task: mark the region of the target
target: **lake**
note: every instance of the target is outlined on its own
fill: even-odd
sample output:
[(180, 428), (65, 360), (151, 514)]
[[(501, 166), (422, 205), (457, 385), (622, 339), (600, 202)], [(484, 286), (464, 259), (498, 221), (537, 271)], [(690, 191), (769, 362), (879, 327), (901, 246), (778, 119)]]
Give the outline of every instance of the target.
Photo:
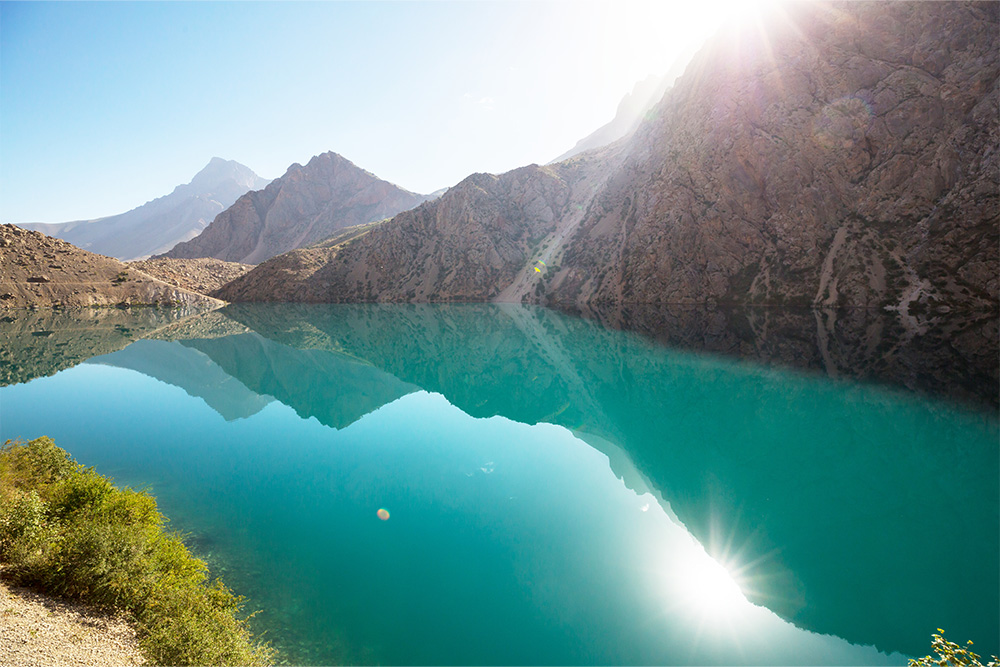
[(932, 319), (914, 324), (891, 313), (647, 308), (568, 314), (531, 306), (471, 305), (234, 305), (203, 315), (176, 311), (13, 313), (0, 323), (0, 439), (49, 436), (81, 462), (127, 486), (149, 489), (189, 544), (258, 614), (251, 622), (295, 664), (897, 664), (930, 651), (930, 634), (943, 627), (952, 641), (975, 640), (979, 654), (1000, 653), (1000, 432), (996, 317)]

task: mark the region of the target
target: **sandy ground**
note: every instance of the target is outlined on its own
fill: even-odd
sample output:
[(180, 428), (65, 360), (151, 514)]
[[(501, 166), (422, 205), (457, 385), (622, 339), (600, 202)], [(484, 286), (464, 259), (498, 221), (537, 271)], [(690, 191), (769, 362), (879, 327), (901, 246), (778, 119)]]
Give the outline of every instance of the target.
[(23, 588), (13, 587), (0, 579), (0, 667), (55, 666), (119, 666), (144, 664), (133, 629), (124, 620), (107, 615), (81, 604), (46, 597)]

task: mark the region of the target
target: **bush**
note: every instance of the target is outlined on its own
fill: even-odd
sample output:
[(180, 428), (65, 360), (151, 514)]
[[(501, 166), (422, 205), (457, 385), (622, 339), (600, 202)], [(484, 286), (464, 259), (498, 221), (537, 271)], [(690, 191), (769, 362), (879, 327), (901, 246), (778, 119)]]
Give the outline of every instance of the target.
[[(909, 660), (908, 667), (983, 667), (980, 656), (972, 651), (973, 641), (967, 641), (967, 647), (963, 647), (946, 639), (943, 635), (944, 630), (938, 628), (938, 634), (932, 634), (932, 649), (939, 655), (936, 659), (929, 655), (922, 658)], [(997, 656), (992, 656), (991, 660), (985, 667), (1000, 667)]]
[(178, 665), (270, 665), (276, 657), (271, 648), (254, 640), (240, 612), (244, 602), (219, 581), (209, 582), (205, 563), (191, 555), (179, 535), (167, 533), (153, 497), (144, 492), (116, 488), (109, 480), (75, 462), (49, 438), (40, 438), (27, 443), (9, 441), (0, 448), (0, 559), (13, 583), (32, 586), (51, 594), (75, 598), (132, 616), (144, 652), (151, 663)]
[(37, 549), (43, 538), (46, 519), (46, 506), (35, 491), (21, 493), (0, 505), (0, 560), (23, 560), (29, 558), (31, 553)]

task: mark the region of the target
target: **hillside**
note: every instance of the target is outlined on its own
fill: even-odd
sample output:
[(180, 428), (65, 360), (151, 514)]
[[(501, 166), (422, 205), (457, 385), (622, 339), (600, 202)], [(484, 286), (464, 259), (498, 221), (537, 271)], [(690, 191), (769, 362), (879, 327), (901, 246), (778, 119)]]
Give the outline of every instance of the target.
[(228, 261), (256, 264), (276, 255), (320, 241), (342, 228), (384, 219), (420, 204), (428, 198), (407, 191), (378, 178), (335, 153), (329, 152), (312, 158), (305, 167), (294, 163), (286, 173), (262, 190), (247, 193), (221, 214), (196, 238), (178, 245), (161, 256), (171, 258), (212, 257)]
[(229, 300), (372, 301), (494, 300), (582, 306), (595, 303), (713, 303), (889, 307), (908, 317), (952, 308), (995, 308), (1000, 298), (998, 211), (998, 7), (994, 3), (859, 3), (790, 5), (765, 21), (727, 29), (707, 45), (630, 139), (555, 165), (526, 167), (498, 176), (475, 174), (437, 200), (406, 213), (326, 255), (303, 253), (263, 265), (218, 292)]
[(154, 305), (216, 307), (222, 304), (215, 299), (161, 281), (115, 259), (83, 250), (65, 241), (11, 225), (0, 225), (0, 309), (13, 309), (31, 307), (68, 307)]
[(211, 258), (199, 259), (151, 259), (129, 262), (130, 266), (169, 284), (202, 294), (206, 294), (237, 278), (252, 269), (252, 265), (224, 261)]
[(248, 191), (263, 188), (268, 182), (240, 163), (215, 157), (186, 184), (178, 186), (170, 193), (122, 214), (97, 219), (60, 223), (26, 223), (17, 225), (66, 240), (83, 249), (124, 260), (141, 259), (168, 250), (178, 243), (195, 237), (220, 213)]
[(557, 253), (583, 215), (586, 205), (608, 175), (607, 165), (620, 158), (621, 147), (616, 145), (554, 165), (524, 167), (501, 175), (473, 174), (434, 201), (428, 202), (337, 246), (299, 250), (276, 257), (222, 288), (215, 295), (230, 301), (295, 301), (318, 302), (383, 301), (480, 301), (500, 297), (503, 290), (530, 290), (536, 283), (534, 268), (538, 260), (546, 262)]
[(645, 116), (684, 71), (685, 66), (693, 54), (689, 52), (680, 56), (665, 74), (651, 75), (636, 83), (631, 91), (625, 95), (619, 103), (613, 119), (576, 143), (574, 147), (553, 160), (549, 163), (561, 162), (584, 152), (605, 146), (630, 135), (636, 130)]

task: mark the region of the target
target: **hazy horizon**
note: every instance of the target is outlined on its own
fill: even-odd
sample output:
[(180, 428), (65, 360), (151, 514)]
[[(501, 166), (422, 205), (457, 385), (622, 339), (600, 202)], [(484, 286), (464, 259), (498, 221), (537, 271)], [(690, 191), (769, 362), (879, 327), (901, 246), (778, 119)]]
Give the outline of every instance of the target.
[(693, 7), (657, 2), (582, 3), (548, 2), (112, 3), (0, 3), (0, 122), (3, 128), (0, 168), (0, 222), (64, 222), (119, 214), (165, 194), (193, 177), (214, 156), (240, 162), (268, 180), (281, 176), (290, 165), (332, 150), (374, 174), (414, 192), (427, 193), (453, 185), (472, 172), (501, 172), (531, 163), (546, 163), (613, 118), (619, 102), (642, 78), (665, 73), (679, 56), (704, 41), (726, 15), (725, 2)]

